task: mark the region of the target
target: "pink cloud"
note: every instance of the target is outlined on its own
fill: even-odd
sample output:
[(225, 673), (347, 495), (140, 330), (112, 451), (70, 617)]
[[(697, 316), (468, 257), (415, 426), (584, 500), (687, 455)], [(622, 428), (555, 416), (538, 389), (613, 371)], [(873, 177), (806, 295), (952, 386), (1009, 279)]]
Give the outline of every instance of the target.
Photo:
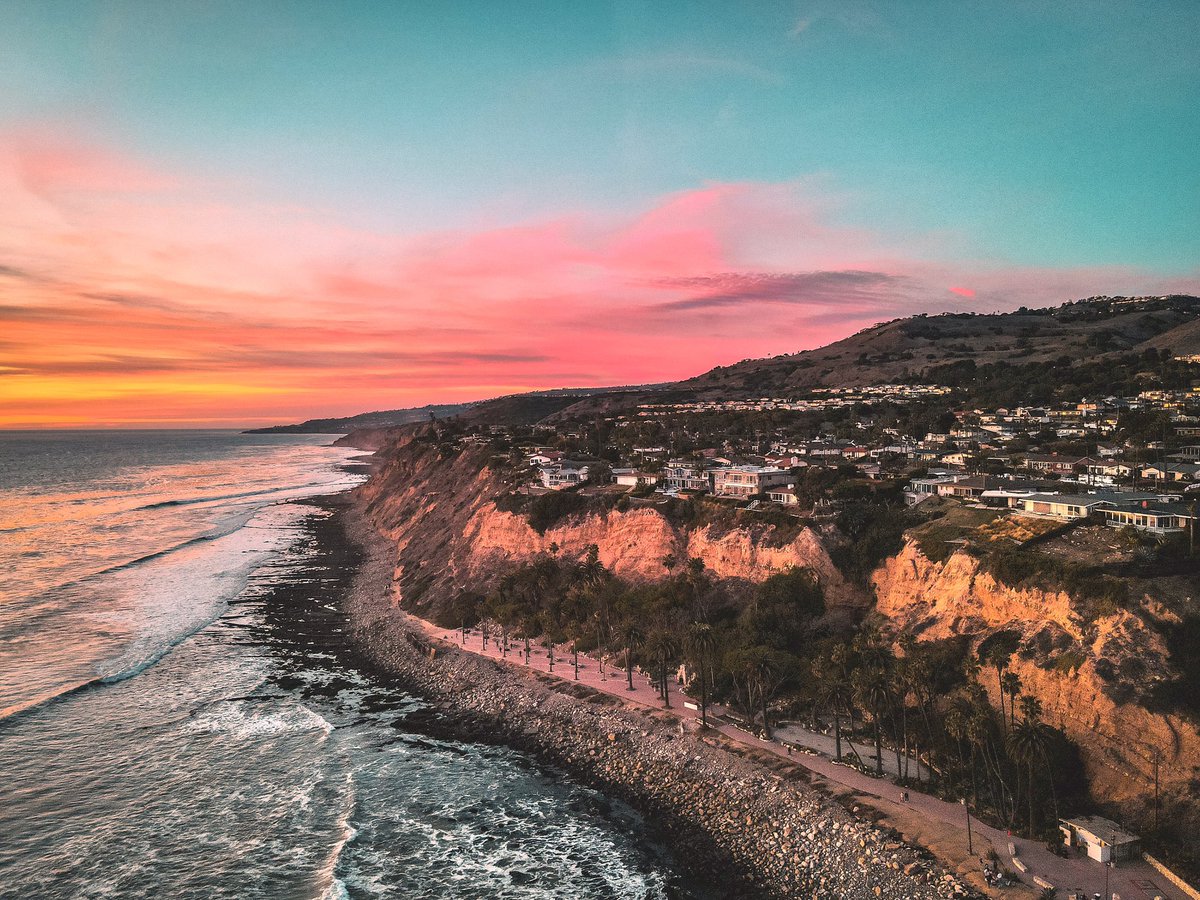
[[(1094, 294), (1150, 290), (1163, 282), (1146, 273), (1115, 269), (1031, 270), (974, 261), (957, 267), (931, 263), (878, 234), (831, 224), (838, 200), (813, 182), (712, 184), (658, 198), (624, 214), (573, 209), (547, 220), (406, 237), (348, 229), (299, 210), (258, 203), (228, 185), (195, 182), (87, 145), (37, 146), (0, 136), (0, 244), (7, 256), (0, 258), (0, 371), (16, 372), (0, 379), (0, 422), (18, 422), (42, 409), (67, 419), (94, 409), (108, 421), (119, 419), (283, 419), (479, 397), (537, 387), (658, 381), (687, 377), (716, 364), (818, 346), (877, 320), (923, 311), (1005, 309)], [(917, 235), (909, 246), (932, 243)]]

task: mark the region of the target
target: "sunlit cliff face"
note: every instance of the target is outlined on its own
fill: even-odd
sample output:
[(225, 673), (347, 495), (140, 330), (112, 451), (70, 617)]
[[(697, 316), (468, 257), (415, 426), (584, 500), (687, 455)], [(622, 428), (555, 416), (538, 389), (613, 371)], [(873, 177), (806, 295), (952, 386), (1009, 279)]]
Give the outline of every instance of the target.
[(485, 397), (535, 388), (655, 382), (686, 377), (718, 364), (821, 345), (879, 320), (927, 309), (997, 309), (1093, 293), (1116, 282), (1148, 289), (1164, 284), (1145, 274), (1123, 270), (1017, 271), (930, 263), (928, 238), (891, 241), (882, 235), (830, 224), (836, 203), (814, 182), (709, 184), (621, 211), (565, 210), (557, 217), (517, 224), (483, 223), (478, 229), (401, 235), (349, 229), (311, 210), (275, 206), (243, 194), (237, 184), (170, 174), (60, 134), (0, 134), (0, 427), (57, 426), (237, 425)]

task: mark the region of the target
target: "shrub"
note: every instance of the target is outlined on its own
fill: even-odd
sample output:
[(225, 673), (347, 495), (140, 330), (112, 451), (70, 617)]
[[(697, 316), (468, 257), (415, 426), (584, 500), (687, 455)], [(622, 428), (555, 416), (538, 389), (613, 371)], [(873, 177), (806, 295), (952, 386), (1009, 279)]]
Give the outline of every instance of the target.
[(589, 504), (587, 497), (569, 489), (536, 496), (527, 504), (527, 518), (531, 527), (540, 534), (544, 534), (551, 527), (566, 517), (584, 510)]

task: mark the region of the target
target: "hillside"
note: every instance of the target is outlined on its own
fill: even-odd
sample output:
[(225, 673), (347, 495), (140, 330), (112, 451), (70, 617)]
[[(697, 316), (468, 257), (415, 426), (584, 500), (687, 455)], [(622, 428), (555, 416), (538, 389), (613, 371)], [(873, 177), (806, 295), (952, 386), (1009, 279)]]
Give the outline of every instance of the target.
[(429, 421), (434, 418), (442, 419), (461, 414), (469, 410), (474, 403), (458, 404), (433, 404), (414, 408), (369, 412), (348, 417), (313, 419), (301, 423), (250, 429), (243, 433), (257, 434), (290, 433), (342, 434), (363, 429), (376, 429)]
[(1200, 298), (1185, 296), (1150, 298), (1092, 298), (1045, 309), (1022, 309), (1012, 313), (990, 314), (955, 313), (932, 316), (921, 315), (878, 324), (822, 348), (716, 368), (673, 386), (703, 397), (788, 396), (819, 386), (851, 386), (917, 380), (934, 368), (969, 359), (978, 368), (1002, 361), (1011, 365), (1074, 362), (1153, 347), (1186, 354), (1200, 351)]

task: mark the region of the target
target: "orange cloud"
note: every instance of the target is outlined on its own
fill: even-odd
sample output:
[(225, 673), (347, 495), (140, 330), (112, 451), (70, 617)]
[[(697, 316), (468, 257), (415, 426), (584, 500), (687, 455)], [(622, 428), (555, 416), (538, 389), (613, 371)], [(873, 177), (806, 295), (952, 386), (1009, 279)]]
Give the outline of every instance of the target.
[[(950, 288), (954, 295), (1000, 308), (1111, 290), (1114, 272), (1018, 272), (975, 265), (956, 271), (912, 257), (875, 234), (829, 224), (830, 196), (810, 184), (712, 184), (660, 198), (624, 215), (570, 209), (548, 220), (404, 237), (350, 229), (306, 211), (258, 203), (240, 187), (180, 177), (67, 138), (40, 133), (0, 136), (0, 426), (261, 423), (443, 401), (466, 400), (532, 388), (649, 382), (686, 377), (715, 364), (816, 346), (882, 318), (938, 308), (944, 285), (968, 276), (976, 289)], [(1149, 282), (1145, 276), (1121, 271), (1118, 283)]]

